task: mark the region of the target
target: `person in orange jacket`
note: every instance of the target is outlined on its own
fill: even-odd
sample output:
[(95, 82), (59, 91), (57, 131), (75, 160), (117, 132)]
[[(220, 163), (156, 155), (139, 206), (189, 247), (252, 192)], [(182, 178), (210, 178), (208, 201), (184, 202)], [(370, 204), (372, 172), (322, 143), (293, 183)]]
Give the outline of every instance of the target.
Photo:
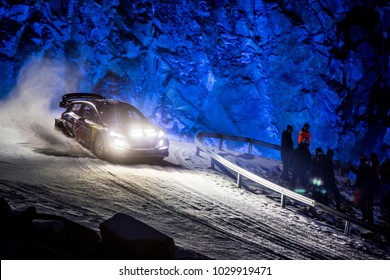
[(310, 144), (310, 139), (309, 124), (307, 123), (305, 123), (303, 127), (299, 133), (298, 136), (298, 145), (299, 145), (303, 142), (307, 144), (308, 147)]

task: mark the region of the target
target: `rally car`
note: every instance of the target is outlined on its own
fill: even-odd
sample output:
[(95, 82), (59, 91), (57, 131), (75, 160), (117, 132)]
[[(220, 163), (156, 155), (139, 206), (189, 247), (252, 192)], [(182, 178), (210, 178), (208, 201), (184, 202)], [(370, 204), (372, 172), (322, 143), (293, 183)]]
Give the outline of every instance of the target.
[(102, 95), (90, 93), (70, 93), (63, 96), (59, 106), (66, 109), (59, 118), (55, 118), (55, 128), (61, 131), (66, 135), (75, 139), (81, 144), (89, 149), (99, 158), (105, 159), (109, 157), (152, 157), (158, 159), (162, 159), (168, 156), (169, 152), (169, 141), (163, 130), (149, 122), (145, 116), (134, 106), (126, 102), (111, 99), (107, 99)]

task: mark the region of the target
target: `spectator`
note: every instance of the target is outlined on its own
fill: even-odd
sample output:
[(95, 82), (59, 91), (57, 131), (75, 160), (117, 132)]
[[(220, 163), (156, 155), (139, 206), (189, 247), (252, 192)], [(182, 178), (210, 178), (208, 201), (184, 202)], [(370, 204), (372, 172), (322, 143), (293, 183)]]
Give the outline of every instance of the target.
[(315, 151), (315, 154), (312, 160), (311, 171), (311, 179), (313, 198), (317, 201), (324, 204), (327, 204), (328, 200), (327, 199), (327, 194), (325, 189), (324, 188), (323, 180), (321, 174), (321, 166), (323, 159), (324, 156), (322, 148), (318, 147)]
[(361, 181), (363, 176), (363, 172), (365, 165), (368, 160), (368, 159), (365, 155), (361, 154), (359, 158), (359, 165), (356, 169), (355, 167), (351, 165), (350, 167), (350, 171), (356, 175), (355, 184), (354, 200), (353, 203), (355, 208), (359, 208), (359, 203), (361, 192), (360, 185), (361, 187)]
[(375, 190), (377, 189), (379, 182), (378, 176), (372, 166), (372, 162), (368, 160), (363, 167), (361, 177), (359, 181), (359, 186), (358, 186), (361, 190), (360, 198), (359, 202), (359, 206), (363, 216), (362, 220), (370, 224), (374, 224), (374, 200)]
[(285, 129), (282, 134), (281, 151), (281, 155), (283, 166), (283, 168), (281, 178), (286, 181), (289, 180), (289, 171), (292, 165), (293, 147), (293, 143), (292, 136), (293, 128), (291, 125), (287, 125), (286, 131)]
[[(380, 160), (378, 154), (374, 153), (371, 153), (370, 155), (370, 159), (369, 159), (372, 163), (372, 167), (376, 174), (377, 174), (379, 180), (380, 174), (380, 167), (381, 165)], [(376, 204), (380, 204), (380, 184), (377, 184), (376, 188), (374, 191), (374, 203)]]
[(381, 166), (380, 160), (378, 154), (375, 153), (371, 153), (370, 156), (370, 160), (372, 163), (372, 167), (379, 177), (380, 173), (380, 164)]
[(324, 187), (327, 193), (328, 199), (328, 203), (326, 204), (329, 204), (329, 198), (330, 194), (333, 197), (336, 207), (337, 210), (340, 210), (341, 198), (340, 192), (339, 191), (337, 187), (334, 171), (334, 166), (333, 162), (334, 152), (332, 149), (328, 149), (321, 163), (321, 176), (324, 182)]
[(305, 141), (308, 145), (307, 144), (307, 148), (309, 148), (311, 139), (310, 140), (309, 124), (307, 123), (306, 122), (301, 130), (298, 135), (298, 145)]
[(296, 187), (297, 181), (299, 179), (301, 186), (306, 190), (308, 186), (308, 175), (310, 170), (311, 164), (311, 155), (308, 149), (308, 145), (304, 140), (294, 151), (293, 159), (292, 172), (291, 186), (294, 188)]
[(385, 210), (387, 218), (387, 226), (390, 227), (390, 159), (387, 157), (383, 162), (380, 167), (380, 180), (381, 200), (381, 210)]

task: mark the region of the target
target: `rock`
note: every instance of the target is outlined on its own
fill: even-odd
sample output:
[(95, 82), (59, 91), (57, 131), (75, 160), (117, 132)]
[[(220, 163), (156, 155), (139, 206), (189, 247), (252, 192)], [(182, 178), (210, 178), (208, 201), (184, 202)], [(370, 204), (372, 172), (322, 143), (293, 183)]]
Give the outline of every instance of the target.
[(101, 236), (95, 231), (87, 227), (63, 217), (57, 215), (37, 213), (35, 207), (31, 206), (24, 210), (14, 210), (4, 198), (0, 197), (0, 256), (2, 260), (51, 260), (55, 259), (78, 260), (137, 259), (210, 259), (196, 252), (175, 246), (174, 240), (170, 237), (142, 222), (125, 214), (117, 214), (100, 224)]
[(170, 237), (142, 222), (125, 214), (120, 213), (107, 220), (100, 225), (102, 240), (101, 244), (107, 258), (112, 259), (175, 259), (175, 247), (174, 240)]
[(100, 239), (99, 234), (93, 230), (65, 218), (54, 215), (42, 214), (37, 213), (35, 207), (31, 206), (23, 210), (15, 210), (2, 198), (0, 198), (0, 222), (1, 228), (0, 233), (1, 255), (1, 259), (88, 259), (95, 255)]
[(95, 231), (87, 227), (62, 217), (58, 217), (53, 215), (46, 215), (40, 214), (33, 222), (31, 234), (31, 240), (43, 247), (48, 247), (60, 252), (65, 252), (73, 255), (72, 259), (94, 258), (93, 255), (96, 250), (101, 239), (99, 234)]

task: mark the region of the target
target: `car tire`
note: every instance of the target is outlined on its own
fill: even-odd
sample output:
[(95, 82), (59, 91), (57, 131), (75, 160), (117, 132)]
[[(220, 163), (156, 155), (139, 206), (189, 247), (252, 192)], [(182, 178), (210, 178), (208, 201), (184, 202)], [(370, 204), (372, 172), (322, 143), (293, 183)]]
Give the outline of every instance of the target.
[(106, 144), (102, 135), (100, 134), (98, 134), (95, 139), (93, 145), (93, 153), (99, 158), (105, 158), (107, 151), (107, 149)]

